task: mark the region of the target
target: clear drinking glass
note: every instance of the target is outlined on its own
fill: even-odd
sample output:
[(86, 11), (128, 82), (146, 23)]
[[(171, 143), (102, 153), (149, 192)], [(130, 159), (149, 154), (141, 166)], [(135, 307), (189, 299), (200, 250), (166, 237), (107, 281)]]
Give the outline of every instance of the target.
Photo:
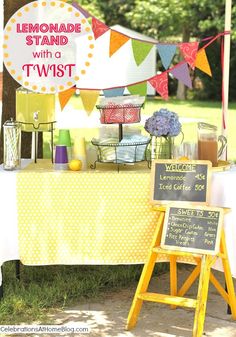
[(181, 159), (192, 160), (196, 160), (197, 158), (197, 145), (198, 144), (189, 142), (185, 142), (183, 143), (174, 147), (173, 156), (174, 159)]

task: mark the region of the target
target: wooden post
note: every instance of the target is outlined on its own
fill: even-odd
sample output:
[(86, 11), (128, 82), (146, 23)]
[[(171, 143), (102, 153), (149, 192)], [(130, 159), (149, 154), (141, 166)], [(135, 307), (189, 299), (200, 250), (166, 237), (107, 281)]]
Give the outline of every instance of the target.
[(127, 321), (126, 329), (129, 330), (133, 328), (136, 325), (139, 314), (142, 307), (143, 301), (142, 299), (138, 298), (139, 295), (147, 290), (153, 271), (156, 261), (157, 255), (158, 254), (153, 252), (153, 248), (160, 244), (161, 237), (163, 224), (164, 220), (164, 212), (160, 212), (160, 214), (158, 220), (157, 227), (154, 235), (153, 240), (147, 261), (147, 262), (144, 266), (138, 285), (130, 310)]
[[(176, 261), (177, 257), (172, 255), (171, 257), (170, 255), (170, 293), (172, 296), (176, 296), (177, 294), (177, 265)], [(173, 306), (172, 304), (171, 309), (176, 309), (176, 306)]]
[(213, 258), (208, 255), (204, 255), (202, 258), (201, 267), (198, 290), (197, 300), (197, 304), (195, 314), (194, 324), (193, 331), (193, 337), (201, 337), (203, 332), (205, 317), (206, 306), (208, 294), (209, 282), (211, 266), (211, 259)]
[(226, 245), (225, 238), (224, 230), (222, 230), (221, 245), (221, 250), (224, 256), (224, 258), (222, 258), (222, 262), (225, 276), (225, 280), (227, 288), (228, 298), (229, 305), (231, 309), (232, 318), (235, 319), (236, 319), (236, 308), (235, 293), (233, 281), (230, 268), (227, 251)]
[[(223, 70), (223, 92), (224, 98), (223, 96), (222, 117), (222, 133), (227, 139), (228, 129), (228, 110), (229, 88), (229, 79), (230, 57), (230, 36), (229, 34), (224, 36), (224, 49)], [(231, 16), (232, 0), (226, 0), (225, 3), (225, 31), (230, 31), (231, 29)], [(226, 159), (226, 158), (222, 158), (222, 159)]]

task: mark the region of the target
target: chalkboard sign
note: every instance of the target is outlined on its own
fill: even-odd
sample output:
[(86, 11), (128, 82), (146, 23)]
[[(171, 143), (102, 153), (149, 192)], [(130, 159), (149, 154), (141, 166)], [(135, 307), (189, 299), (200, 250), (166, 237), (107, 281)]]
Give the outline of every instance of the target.
[(209, 199), (209, 186), (211, 170), (210, 169), (212, 165), (210, 161), (197, 161), (157, 160), (152, 162), (151, 181), (151, 203), (165, 204), (178, 201), (185, 202), (187, 201), (192, 203), (203, 204), (207, 204)]
[(173, 250), (178, 250), (190, 252), (204, 254), (214, 255), (218, 253), (219, 249), (220, 238), (223, 219), (223, 209), (221, 208), (202, 206), (192, 206), (180, 207), (175, 205), (167, 206), (161, 242), (161, 247)]

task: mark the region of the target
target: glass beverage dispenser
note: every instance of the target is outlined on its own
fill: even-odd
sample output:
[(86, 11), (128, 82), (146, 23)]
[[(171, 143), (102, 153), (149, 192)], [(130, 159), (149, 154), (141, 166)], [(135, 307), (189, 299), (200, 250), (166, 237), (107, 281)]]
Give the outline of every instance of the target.
[[(38, 146), (38, 132), (51, 132), (51, 148), (53, 148), (53, 131), (55, 120), (54, 121), (55, 113), (55, 94), (46, 94), (34, 92), (20, 86), (16, 91), (16, 119), (21, 125), (21, 131), (32, 132), (32, 149), (31, 153), (36, 162)], [(53, 161), (53, 153), (51, 152), (52, 163)]]
[(55, 94), (47, 94), (37, 93), (21, 87), (16, 90), (16, 120), (22, 124), (21, 131), (27, 131), (31, 132), (38, 131), (51, 131), (52, 125), (54, 121), (55, 115)]

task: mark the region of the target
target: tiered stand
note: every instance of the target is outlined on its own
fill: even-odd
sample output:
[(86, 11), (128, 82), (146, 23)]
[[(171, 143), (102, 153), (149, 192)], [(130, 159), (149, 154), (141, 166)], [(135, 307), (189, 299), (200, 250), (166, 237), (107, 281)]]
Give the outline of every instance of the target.
[[(118, 170), (119, 172), (119, 164), (131, 164), (146, 161), (150, 169), (151, 164), (150, 159), (147, 155), (147, 148), (149, 144), (151, 139), (144, 141), (128, 143), (120, 143), (123, 138), (123, 124), (131, 124), (140, 122), (140, 111), (144, 104), (136, 104), (131, 106), (124, 105), (126, 106), (119, 105), (105, 106), (99, 105), (95, 106), (99, 109), (101, 116), (101, 124), (118, 124), (119, 128), (118, 143), (113, 142), (111, 143), (102, 143), (99, 141), (91, 140), (92, 144), (97, 147), (97, 160), (90, 167), (95, 170), (97, 163), (108, 163), (117, 164)], [(130, 152), (130, 149), (133, 153), (133, 157), (132, 160), (128, 160), (119, 158), (118, 155), (119, 150)], [(111, 160), (104, 158), (103, 152), (107, 149), (114, 150), (114, 156)], [(138, 155), (138, 151), (140, 150), (140, 146), (145, 147), (144, 153), (145, 155), (140, 158)], [(134, 109), (136, 117), (134, 121), (130, 122), (129, 118), (131, 113), (133, 108)], [(110, 118), (109, 113), (111, 113), (115, 118)]]

